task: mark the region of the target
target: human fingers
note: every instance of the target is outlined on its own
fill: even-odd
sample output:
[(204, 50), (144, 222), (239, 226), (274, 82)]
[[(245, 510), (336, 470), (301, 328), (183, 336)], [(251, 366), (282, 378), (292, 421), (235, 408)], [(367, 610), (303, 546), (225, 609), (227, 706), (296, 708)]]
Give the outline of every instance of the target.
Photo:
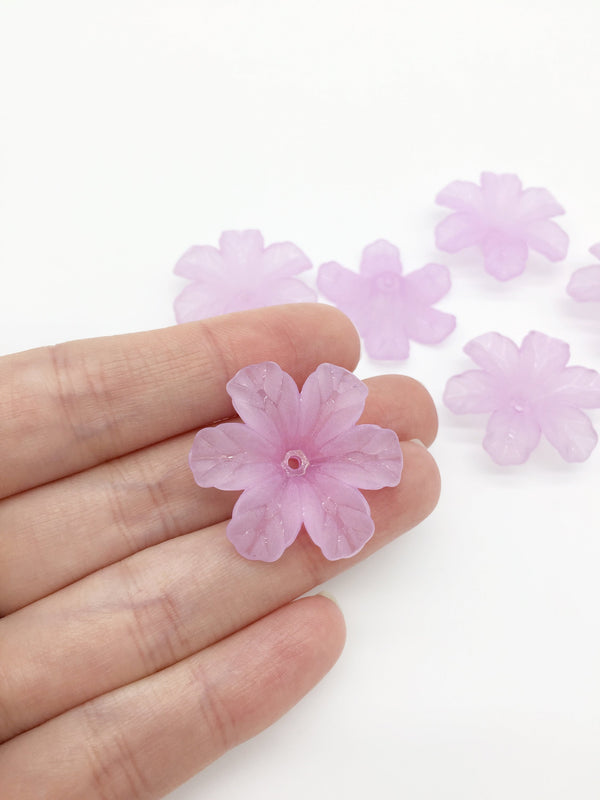
[[(276, 564), (246, 561), (235, 552), (225, 536), (226, 522), (158, 544), (89, 576), (0, 620), (0, 707), (5, 711), (0, 721), (0, 740), (7, 739), (98, 695), (147, 676), (215, 642), (299, 596), (362, 559), (423, 519), (435, 506), (439, 493), (439, 476), (433, 459), (425, 448), (407, 441), (402, 446), (404, 454), (403, 479), (397, 487), (367, 493), (376, 529), (374, 537), (355, 558), (329, 562), (303, 533)], [(65, 682), (64, 665), (69, 664), (69, 680)]]
[[(237, 494), (196, 487), (186, 460), (195, 434), (189, 433), (154, 445), (61, 480), (0, 501), (0, 613), (7, 614), (95, 571), (160, 542), (229, 518)], [(366, 380), (369, 392), (361, 423), (374, 423), (394, 429), (401, 440), (418, 439), (430, 445), (437, 431), (437, 416), (431, 397), (420, 383), (401, 375), (386, 375)]]
[(230, 415), (233, 409), (225, 388), (226, 382), (244, 365), (273, 359), (300, 382), (323, 360), (353, 369), (358, 360), (359, 344), (355, 329), (346, 317), (328, 305), (303, 303), (238, 313), (155, 331), (72, 342), (0, 358), (0, 439), (4, 451), (0, 473), (0, 498), (46, 483)]
[(283, 714), (313, 687), (335, 662), (344, 644), (345, 630), (342, 615), (331, 601), (319, 596), (300, 600), (282, 608), (224, 640), (152, 676), (98, 698), (16, 738), (0, 747), (0, 780), (5, 796), (28, 800), (37, 800), (43, 786), (43, 796), (49, 800), (148, 800), (160, 798), (229, 749), (261, 731)]
[(434, 403), (427, 389), (419, 382), (409, 377), (396, 374), (386, 374), (365, 380), (369, 393), (365, 413), (358, 423), (374, 423), (395, 430), (401, 442), (416, 439), (428, 447), (434, 442), (438, 429), (438, 417)]

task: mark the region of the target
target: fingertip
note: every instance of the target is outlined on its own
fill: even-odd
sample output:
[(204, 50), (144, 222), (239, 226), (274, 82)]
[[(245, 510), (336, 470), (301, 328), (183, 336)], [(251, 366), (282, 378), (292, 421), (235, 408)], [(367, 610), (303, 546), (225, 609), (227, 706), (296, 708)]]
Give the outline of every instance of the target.
[(395, 374), (386, 374), (367, 379), (365, 382), (369, 390), (368, 400), (362, 422), (372, 421), (382, 426), (395, 430), (401, 440), (420, 439), (427, 448), (434, 442), (438, 429), (438, 416), (435, 404), (430, 394), (423, 384), (411, 377)]
[(324, 592), (295, 601), (296, 606), (301, 604), (305, 619), (311, 633), (311, 638), (316, 642), (320, 643), (323, 648), (324, 665), (329, 664), (324, 671), (328, 671), (338, 659), (345, 645), (347, 631), (344, 615), (336, 599)]
[(365, 549), (367, 552), (378, 549), (407, 531), (417, 526), (433, 512), (439, 500), (441, 488), (440, 473), (435, 460), (427, 449), (423, 445), (404, 440), (401, 444), (404, 460), (402, 476), (398, 486), (365, 493), (368, 497), (376, 527), (374, 536)]
[(411, 388), (416, 401), (416, 404), (423, 419), (423, 434), (420, 438), (424, 445), (427, 447), (431, 446), (436, 439), (439, 427), (439, 420), (436, 406), (432, 396), (427, 388), (419, 381), (411, 377), (405, 376), (405, 380), (407, 381)]
[[(335, 307), (321, 303), (303, 303), (275, 306), (248, 312), (238, 312), (236, 316), (250, 322), (252, 330), (259, 334), (260, 345), (267, 356), (264, 360), (276, 360), (283, 369), (291, 374), (300, 385), (321, 363), (328, 362), (353, 371), (358, 363), (360, 356), (360, 340), (353, 324), (344, 314)], [(278, 354), (278, 358), (273, 359), (272, 353)]]
[(322, 344), (335, 353), (334, 357), (327, 360), (352, 371), (356, 368), (360, 359), (361, 351), (361, 346), (359, 334), (353, 323), (344, 313), (334, 306), (323, 303), (302, 304), (310, 308), (310, 312), (314, 315), (314, 325)]
[(401, 443), (405, 463), (410, 465), (406, 479), (408, 484), (405, 488), (410, 491), (417, 503), (420, 516), (419, 522), (431, 514), (438, 504), (441, 492), (441, 476), (439, 468), (435, 459), (426, 447), (421, 443), (410, 441)]

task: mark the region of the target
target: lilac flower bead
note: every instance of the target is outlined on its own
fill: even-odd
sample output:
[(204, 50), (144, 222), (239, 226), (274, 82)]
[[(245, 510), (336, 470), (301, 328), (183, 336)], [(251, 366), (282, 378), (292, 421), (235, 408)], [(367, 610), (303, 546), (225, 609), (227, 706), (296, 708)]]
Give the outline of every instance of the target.
[(520, 275), (525, 269), (530, 249), (537, 251), (551, 261), (563, 260), (568, 252), (569, 237), (550, 217), (566, 213), (545, 188), (523, 188), (517, 175), (482, 172), (480, 185), (466, 181), (453, 181), (436, 196), (437, 204), (453, 209), (453, 213), (439, 223), (435, 231), (436, 246), (445, 252), (455, 253), (472, 246), (477, 246), (483, 254), (485, 270), (499, 280), (505, 281)]
[(490, 414), (483, 446), (495, 462), (502, 465), (524, 463), (538, 444), (543, 433), (566, 461), (579, 462), (587, 459), (596, 445), (598, 437), (589, 418), (581, 409), (600, 407), (600, 374), (593, 370), (578, 366), (566, 366), (570, 356), (569, 344), (537, 332), (530, 332), (524, 339), (520, 348), (510, 339), (497, 333), (488, 333), (469, 342), (463, 349), (480, 368), (454, 376), (448, 381), (443, 398), (447, 407), (456, 414), (479, 413)]
[(297, 246), (289, 242), (275, 243), (265, 248), (262, 234), (256, 230), (240, 231), (225, 231), (219, 239), (219, 249), (205, 245), (192, 247), (179, 259), (174, 269), (175, 274), (192, 280), (173, 301), (177, 323), (182, 323), (232, 312), (274, 305), (296, 302), (317, 301), (316, 293), (295, 276), (312, 268), (311, 262)]
[(228, 422), (202, 430), (196, 435), (190, 455), (190, 465), (197, 485), (228, 490), (244, 490), (234, 508), (226, 534), (239, 553), (249, 559), (271, 562), (277, 560), (296, 538), (302, 525), (329, 560), (354, 556), (373, 535), (374, 525), (368, 504), (359, 489), (376, 489), (399, 484), (402, 470), (402, 453), (396, 432), (370, 424), (355, 425), (363, 410), (368, 390), (363, 382), (343, 368), (325, 363), (309, 376), (300, 393), (292, 378), (272, 361), (242, 368), (226, 386), (234, 407), (243, 422)]
[(363, 340), (368, 355), (374, 359), (399, 360), (409, 358), (409, 340), (427, 344), (438, 344), (455, 329), (456, 321), (455, 316), (430, 307), (449, 292), (451, 284), (449, 272), (445, 266), (432, 263), (404, 276), (398, 248), (384, 240), (379, 240), (364, 248), (358, 275), (333, 261), (320, 266), (317, 282), (319, 290), (354, 322)]

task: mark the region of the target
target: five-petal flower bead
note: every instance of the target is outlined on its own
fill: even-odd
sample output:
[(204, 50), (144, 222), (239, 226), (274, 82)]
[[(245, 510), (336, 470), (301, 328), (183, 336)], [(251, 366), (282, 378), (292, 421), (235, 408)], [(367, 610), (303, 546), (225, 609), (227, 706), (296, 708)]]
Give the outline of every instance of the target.
[(564, 260), (568, 250), (569, 237), (550, 217), (566, 213), (545, 188), (523, 188), (520, 180), (516, 175), (485, 172), (481, 176), (481, 185), (466, 181), (453, 181), (436, 196), (436, 202), (455, 211), (436, 226), (435, 235), (437, 248), (453, 254), (471, 246), (478, 246), (484, 255), (485, 270), (499, 280), (508, 280), (521, 274), (525, 269), (530, 247), (552, 261)]
[(356, 424), (363, 410), (368, 390), (363, 382), (343, 368), (325, 363), (309, 376), (300, 393), (292, 377), (272, 361), (242, 368), (226, 385), (234, 407), (243, 422), (227, 422), (197, 432), (190, 455), (190, 465), (197, 485), (228, 490), (244, 490), (237, 502), (227, 529), (227, 536), (241, 555), (253, 560), (274, 561), (294, 542), (303, 524), (307, 532), (329, 560), (355, 555), (373, 535), (374, 527), (368, 503), (359, 489), (376, 489), (399, 484), (403, 460), (398, 437), (394, 431), (371, 424)]
[(520, 348), (510, 339), (497, 333), (488, 333), (469, 342), (463, 349), (481, 369), (470, 371), (451, 377), (445, 389), (444, 402), (455, 414), (491, 413), (483, 445), (494, 461), (502, 465), (524, 463), (539, 442), (542, 432), (567, 462), (579, 462), (588, 458), (596, 444), (598, 438), (589, 418), (580, 408), (600, 408), (600, 374), (593, 370), (578, 366), (566, 366), (570, 356), (569, 344), (537, 332), (530, 332), (524, 339)]
[(193, 282), (185, 287), (173, 302), (177, 322), (182, 323), (236, 311), (294, 302), (317, 301), (316, 292), (294, 276), (311, 268), (311, 263), (305, 254), (295, 245), (289, 242), (276, 243), (265, 248), (262, 234), (258, 230), (226, 231), (220, 236), (219, 249), (209, 246), (193, 246), (179, 259), (174, 269), (175, 274), (189, 279)]
[(364, 248), (358, 275), (335, 262), (324, 263), (319, 270), (317, 283), (319, 290), (353, 321), (363, 339), (368, 355), (376, 359), (401, 360), (409, 357), (409, 340), (430, 344), (439, 343), (454, 330), (456, 323), (455, 316), (430, 307), (449, 291), (451, 284), (449, 272), (445, 266), (432, 263), (404, 276), (398, 248), (384, 240), (379, 240)]

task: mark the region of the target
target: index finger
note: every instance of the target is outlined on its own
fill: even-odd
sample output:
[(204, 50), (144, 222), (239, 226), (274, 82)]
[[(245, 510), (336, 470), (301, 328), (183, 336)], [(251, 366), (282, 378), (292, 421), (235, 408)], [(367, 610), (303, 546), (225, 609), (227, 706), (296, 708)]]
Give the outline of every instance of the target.
[(242, 366), (272, 359), (301, 383), (320, 362), (328, 361), (353, 370), (358, 360), (359, 344), (355, 329), (346, 317), (330, 306), (304, 303), (237, 313), (160, 330), (73, 342), (12, 355), (0, 360), (0, 439), (3, 451), (0, 471), (0, 498), (63, 477), (172, 436), (232, 415), (232, 408), (225, 384)]

